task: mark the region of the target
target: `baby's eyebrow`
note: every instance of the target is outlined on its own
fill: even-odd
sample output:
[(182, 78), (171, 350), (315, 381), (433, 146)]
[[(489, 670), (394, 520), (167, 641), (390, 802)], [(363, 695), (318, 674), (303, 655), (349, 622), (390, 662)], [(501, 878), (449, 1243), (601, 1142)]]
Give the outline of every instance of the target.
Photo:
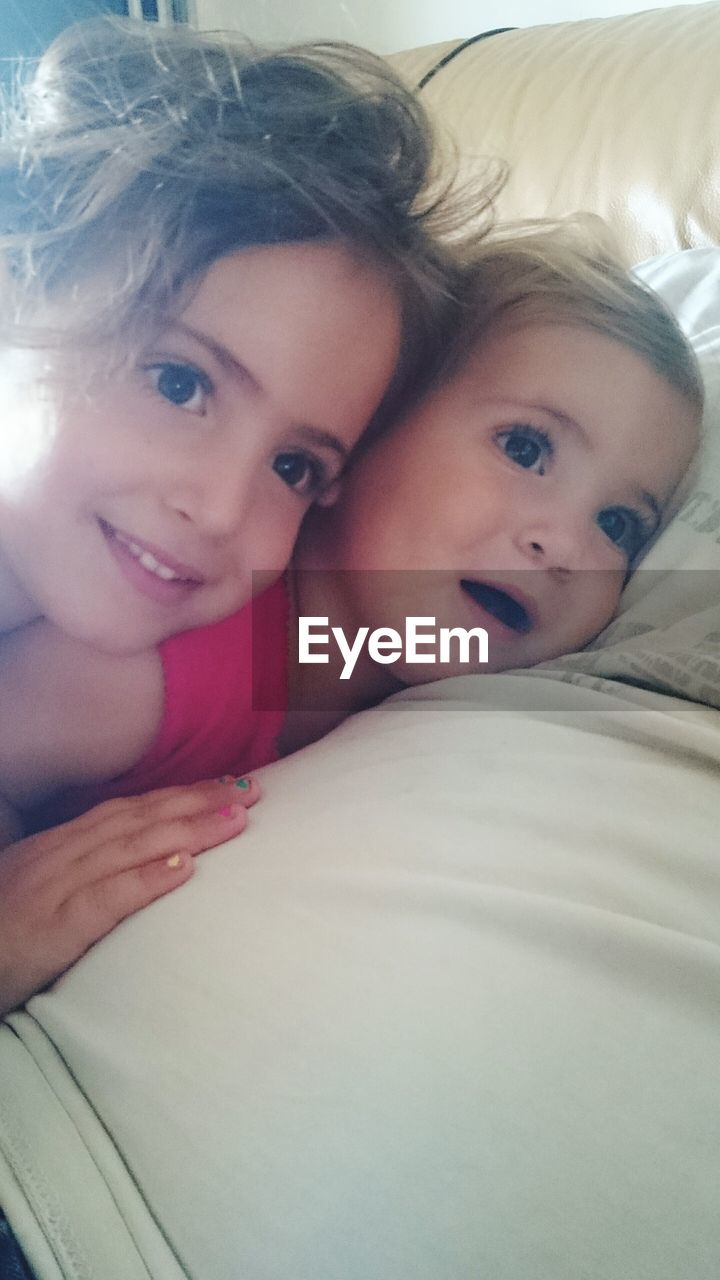
[(551, 418), (561, 427), (575, 433), (584, 443), (589, 444), (587, 433), (578, 421), (558, 408), (540, 401), (530, 400), (498, 400), (494, 402), (499, 405), (512, 404), (513, 409), (525, 410), (529, 412), (541, 413)]
[(637, 490), (638, 497), (642, 504), (649, 508), (653, 515), (656, 527), (660, 524), (662, 516), (662, 506), (656, 496), (650, 492), (642, 489)]
[(527, 404), (527, 408), (533, 408), (542, 412), (553, 418), (559, 425), (571, 431), (580, 436), (583, 441), (588, 442), (587, 434), (579, 422), (564, 412), (550, 405), (537, 402)]

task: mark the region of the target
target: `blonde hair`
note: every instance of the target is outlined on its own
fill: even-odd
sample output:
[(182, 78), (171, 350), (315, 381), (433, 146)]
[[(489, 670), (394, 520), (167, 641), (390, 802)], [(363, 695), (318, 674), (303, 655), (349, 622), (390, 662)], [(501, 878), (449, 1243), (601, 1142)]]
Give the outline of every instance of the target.
[(525, 223), (497, 229), (475, 246), (466, 264), (465, 319), (455, 345), (449, 351), (444, 374), (449, 377), (487, 333), (501, 326), (511, 328), (537, 324), (560, 324), (591, 329), (632, 349), (688, 400), (700, 417), (704, 399), (702, 376), (693, 351), (676, 320), (661, 298), (623, 267), (600, 220), (589, 216), (560, 223)]

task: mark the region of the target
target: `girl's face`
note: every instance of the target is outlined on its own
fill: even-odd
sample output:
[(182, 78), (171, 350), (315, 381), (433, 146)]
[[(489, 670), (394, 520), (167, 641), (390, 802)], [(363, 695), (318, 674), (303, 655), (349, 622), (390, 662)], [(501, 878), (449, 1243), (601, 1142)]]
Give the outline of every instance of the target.
[[(207, 624), (233, 612), (252, 595), (252, 570), (283, 570), (303, 516), (312, 502), (329, 498), (346, 458), (385, 392), (399, 356), (400, 304), (380, 272), (357, 261), (338, 244), (301, 244), (237, 251), (212, 265), (187, 308), (129, 370), (88, 379), (87, 357), (12, 349), (0, 354), (3, 432), (0, 454), (0, 628), (43, 615), (74, 636), (112, 653), (139, 651), (176, 632)], [(2, 596), (14, 602), (15, 617), (3, 620)]]
[[(334, 565), (360, 571), (343, 576), (354, 623), (403, 630), (406, 615), (435, 619), (437, 627), (483, 627), (488, 631), (489, 672), (524, 667), (583, 647), (604, 627), (615, 611), (629, 564), (656, 528), (698, 445), (697, 415), (681, 394), (631, 350), (588, 329), (536, 324), (516, 330), (501, 329), (483, 341), (461, 371), (359, 459), (347, 479), (341, 503), (330, 516), (336, 538)], [(408, 684), (466, 671), (459, 665), (399, 665), (391, 671)]]

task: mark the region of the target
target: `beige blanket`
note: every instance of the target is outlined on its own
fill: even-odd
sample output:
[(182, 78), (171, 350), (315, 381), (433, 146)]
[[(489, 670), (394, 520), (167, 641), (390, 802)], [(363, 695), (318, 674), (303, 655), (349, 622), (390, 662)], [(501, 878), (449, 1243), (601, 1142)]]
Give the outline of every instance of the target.
[(129, 921), (0, 1033), (0, 1199), (41, 1280), (485, 1280), (717, 1280), (720, 1270), (720, 859), (718, 855), (719, 713), (630, 688), (583, 689), (532, 676), (466, 678), (416, 691), (348, 723), (325, 741), (265, 772), (266, 798), (243, 837), (203, 858), (192, 883)]

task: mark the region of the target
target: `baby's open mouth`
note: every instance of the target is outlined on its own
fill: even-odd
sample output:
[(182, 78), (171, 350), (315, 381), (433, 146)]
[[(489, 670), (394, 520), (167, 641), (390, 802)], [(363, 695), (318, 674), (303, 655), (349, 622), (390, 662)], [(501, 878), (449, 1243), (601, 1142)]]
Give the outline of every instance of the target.
[(463, 591), (467, 594), (480, 606), (506, 626), (521, 635), (528, 632), (533, 628), (533, 621), (524, 605), (507, 591), (489, 584), (470, 579), (464, 578), (460, 584)]

